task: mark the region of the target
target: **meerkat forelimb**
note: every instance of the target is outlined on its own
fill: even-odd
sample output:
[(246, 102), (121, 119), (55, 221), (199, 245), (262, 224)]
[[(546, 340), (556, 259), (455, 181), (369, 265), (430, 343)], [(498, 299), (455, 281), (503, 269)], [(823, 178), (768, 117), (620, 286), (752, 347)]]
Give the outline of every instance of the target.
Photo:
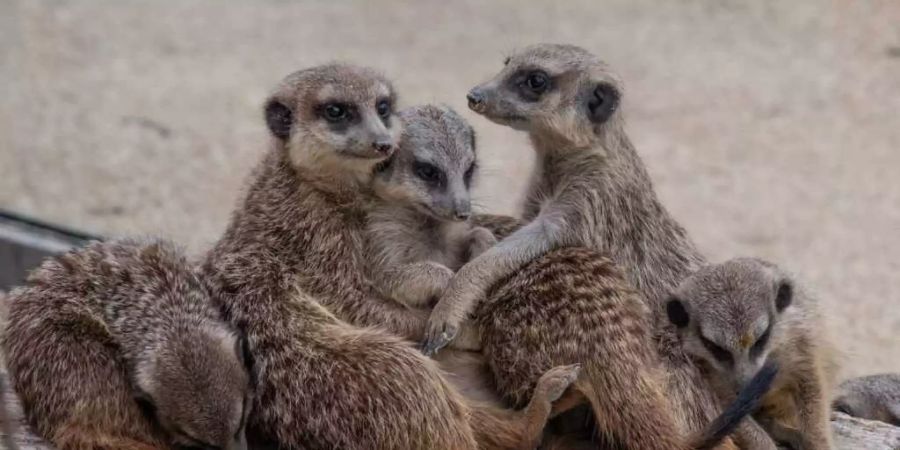
[(823, 319), (814, 298), (801, 291), (786, 273), (773, 264), (755, 258), (737, 258), (705, 267), (683, 281), (666, 304), (668, 318), (678, 329), (682, 344), (687, 352), (696, 360), (720, 396), (727, 398), (739, 389), (769, 361), (780, 366), (780, 374), (771, 391), (763, 398), (761, 411), (755, 416), (776, 440), (792, 440), (782, 430), (797, 429), (803, 449), (832, 449), (830, 426), (830, 395), (836, 369), (835, 352), (830, 343)]
[(180, 251), (165, 241), (120, 240), (93, 244), (47, 260), (30, 274), (26, 285), (9, 293), (9, 317), (2, 343), (11, 382), (21, 399), (26, 418), (38, 433), (61, 449), (165, 449), (181, 445), (246, 450), (244, 426), (250, 407), (252, 379), (243, 345), (231, 327), (223, 321), (205, 289)]
[(877, 374), (850, 379), (843, 382), (839, 385), (832, 406), (834, 410), (856, 417), (884, 422), (900, 427), (900, 374)]
[[(409, 449), (434, 448), (473, 449), (477, 447), (518, 449), (544, 427), (527, 427), (532, 421), (530, 410), (540, 412), (555, 390), (533, 397), (534, 405), (516, 413), (466, 401), (452, 388), (436, 365), (401, 338), (420, 339), (427, 313), (380, 295), (367, 276), (364, 246), (366, 215), (372, 199), (371, 180), (375, 167), (393, 153), (401, 125), (393, 111), (395, 94), (388, 80), (370, 69), (333, 63), (299, 71), (287, 77), (268, 101), (264, 111), (271, 135), (271, 148), (255, 172), (245, 198), (233, 216), (225, 234), (207, 256), (201, 268), (227, 319), (245, 333), (251, 354), (260, 367), (259, 394), (249, 426), (254, 435), (268, 436), (281, 448)], [(577, 366), (552, 371), (548, 383), (557, 384), (577, 375)], [(489, 442), (478, 441), (492, 432), (498, 436)]]

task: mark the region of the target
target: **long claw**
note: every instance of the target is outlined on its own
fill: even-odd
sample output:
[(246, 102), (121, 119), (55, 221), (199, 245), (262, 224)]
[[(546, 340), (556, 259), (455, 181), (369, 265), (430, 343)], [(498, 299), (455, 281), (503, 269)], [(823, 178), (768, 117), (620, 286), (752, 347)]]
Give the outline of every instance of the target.
[(457, 332), (457, 327), (445, 325), (440, 333), (429, 333), (425, 341), (422, 346), (422, 353), (427, 356), (431, 357), (440, 350), (447, 346), (456, 336)]

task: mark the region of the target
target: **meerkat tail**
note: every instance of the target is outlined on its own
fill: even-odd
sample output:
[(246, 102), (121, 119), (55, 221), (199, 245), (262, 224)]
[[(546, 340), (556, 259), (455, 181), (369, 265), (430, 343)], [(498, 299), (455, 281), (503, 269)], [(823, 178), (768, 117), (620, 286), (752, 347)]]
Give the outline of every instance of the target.
[(758, 407), (762, 399), (771, 387), (779, 369), (775, 363), (769, 363), (761, 369), (739, 393), (735, 400), (715, 419), (708, 426), (694, 441), (693, 448), (700, 450), (712, 449), (738, 428), (743, 419), (754, 412)]

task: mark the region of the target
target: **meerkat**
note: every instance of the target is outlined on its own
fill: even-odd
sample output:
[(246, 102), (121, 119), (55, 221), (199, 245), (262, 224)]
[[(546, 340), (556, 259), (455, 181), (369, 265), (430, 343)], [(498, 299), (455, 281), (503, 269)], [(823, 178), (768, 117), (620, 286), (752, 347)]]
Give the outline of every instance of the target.
[(376, 198), (368, 214), (366, 227), (367, 259), (371, 279), (384, 294), (411, 307), (427, 307), (440, 296), (453, 274), (466, 262), (494, 245), (498, 241), (489, 229), (473, 225), (468, 220), (472, 214), (469, 190), (477, 167), (474, 130), (454, 111), (448, 107), (428, 105), (406, 109), (398, 114), (405, 128), (397, 153), (377, 167), (373, 185)]
[(900, 427), (900, 374), (878, 374), (855, 378), (842, 382), (838, 387), (832, 406), (834, 410), (856, 417), (884, 422)]
[(272, 146), (252, 176), (251, 185), (222, 238), (207, 255), (201, 269), (227, 320), (243, 331), (259, 371), (257, 400), (248, 427), (253, 436), (267, 437), (281, 448), (416, 449), (533, 448), (539, 440), (553, 400), (559, 397), (578, 374), (578, 366), (564, 366), (545, 372), (527, 408), (517, 412), (467, 401), (452, 388), (434, 362), (426, 358), (401, 337), (421, 336), (425, 314), (379, 294), (366, 275), (364, 260), (365, 219), (374, 167), (392, 154), (402, 126), (392, 110), (396, 97), (389, 81), (372, 70), (338, 63), (301, 70), (286, 77), (266, 103), (265, 114)]
[[(705, 261), (685, 232), (659, 202), (645, 168), (625, 132), (621, 105), (623, 97), (622, 85), (600, 59), (579, 47), (567, 45), (537, 44), (509, 56), (500, 72), (488, 81), (472, 89), (468, 95), (470, 108), (493, 122), (527, 132), (537, 157), (522, 216), (525, 224), (459, 270), (432, 311), (424, 347), (431, 352), (451, 341), (479, 301), (491, 296), (499, 280), (510, 283), (524, 276), (523, 265), (554, 249), (575, 245), (588, 247), (610, 257), (623, 270), (624, 282), (618, 286), (633, 286), (652, 315), (654, 340), (666, 372), (667, 394), (677, 406), (677, 420), (682, 429), (695, 433), (703, 429), (722, 407), (695, 367), (676, 343), (674, 328), (668, 324), (663, 306), (667, 293)], [(598, 325), (585, 323), (583, 333)]]
[(728, 398), (740, 389), (770, 360), (781, 369), (771, 391), (763, 397), (761, 411), (755, 416), (777, 441), (798, 441), (779, 430), (796, 429), (803, 449), (832, 449), (830, 426), (830, 391), (836, 371), (835, 352), (830, 343), (821, 314), (814, 299), (801, 291), (786, 273), (773, 264), (755, 258), (736, 258), (723, 263), (707, 266), (685, 279), (674, 291), (666, 304), (668, 318), (678, 330), (681, 343), (701, 368), (720, 397)]
[(247, 448), (244, 425), (251, 407), (252, 381), (241, 339), (220, 317), (207, 292), (181, 253), (166, 241), (117, 240), (106, 243), (95, 242), (46, 261), (28, 277), (26, 285), (10, 292), (8, 322), (2, 342), (11, 384), (20, 397), (25, 416), (36, 431), (59, 449), (166, 449), (182, 446), (242, 450)]
[[(396, 153), (376, 167), (372, 185), (375, 196), (367, 214), (365, 240), (366, 262), (372, 282), (386, 296), (414, 308), (430, 308), (458, 268), (497, 242), (493, 233), (487, 228), (473, 225), (469, 220), (472, 214), (470, 189), (477, 166), (474, 129), (460, 116), (447, 106), (426, 105), (405, 109), (397, 114), (405, 126)], [(448, 380), (466, 397), (501, 405), (502, 401), (492, 387), (482, 354), (470, 351), (443, 352), (436, 360), (441, 368), (446, 370)], [(470, 348), (480, 347), (479, 336), (472, 336), (474, 340), (466, 345)]]

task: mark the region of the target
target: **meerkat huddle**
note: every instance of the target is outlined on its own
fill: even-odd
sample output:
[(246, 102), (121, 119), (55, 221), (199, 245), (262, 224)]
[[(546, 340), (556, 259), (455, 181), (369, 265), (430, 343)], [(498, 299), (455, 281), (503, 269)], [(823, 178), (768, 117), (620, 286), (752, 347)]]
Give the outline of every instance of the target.
[(817, 306), (781, 269), (762, 261), (743, 258), (710, 266), (658, 200), (646, 170), (624, 131), (621, 83), (598, 58), (575, 46), (540, 44), (511, 55), (497, 75), (468, 93), (469, 108), (494, 122), (527, 132), (538, 158), (521, 219), (471, 213), (470, 187), (478, 169), (474, 129), (449, 107), (428, 105), (396, 111), (397, 96), (390, 82), (372, 69), (340, 64), (313, 67), (286, 76), (265, 104), (264, 117), (271, 141), (221, 240), (195, 265), (168, 242), (126, 240), (95, 244), (49, 260), (31, 275), (27, 285), (11, 292), (3, 348), (13, 385), (35, 430), (61, 449), (261, 448), (430, 449), (630, 448), (647, 449), (776, 448), (776, 443), (803, 449), (831, 449), (828, 419), (834, 364)]

